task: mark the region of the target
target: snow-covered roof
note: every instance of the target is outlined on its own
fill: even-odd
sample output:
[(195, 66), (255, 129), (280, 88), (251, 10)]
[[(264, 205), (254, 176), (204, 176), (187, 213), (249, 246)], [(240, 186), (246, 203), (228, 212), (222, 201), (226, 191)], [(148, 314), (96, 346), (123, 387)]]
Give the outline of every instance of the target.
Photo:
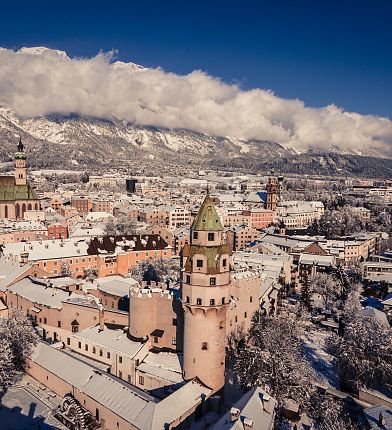
[(72, 335), (74, 337), (104, 347), (128, 356), (133, 357), (137, 354), (144, 344), (140, 342), (135, 342), (129, 339), (124, 331), (120, 329), (114, 330), (107, 328), (100, 330), (98, 326), (88, 328)]
[(136, 428), (142, 430), (163, 430), (167, 424), (183, 420), (195, 410), (197, 406), (212, 394), (212, 390), (193, 380), (187, 383), (165, 399), (157, 403), (157, 399), (137, 388), (103, 372), (98, 368), (67, 353), (40, 342), (34, 350), (31, 360), (43, 368), (56, 375), (61, 379), (96, 401), (116, 415), (122, 418)]
[(140, 429), (147, 430), (152, 429), (152, 420), (156, 404), (154, 398), (146, 393), (109, 375), (90, 365), (64, 352), (42, 343), (39, 343), (33, 354), (32, 359), (35, 363), (54, 374), (71, 385), (92, 398), (97, 402), (136, 427)]
[[(378, 404), (365, 409), (364, 410), (364, 414), (366, 418), (371, 429), (379, 430), (380, 428), (387, 430), (392, 429), (392, 408), (382, 404)], [(378, 423), (381, 412), (385, 420), (385, 423), (381, 428)]]
[(390, 326), (387, 317), (385, 313), (373, 307), (369, 306), (362, 310), (362, 314), (375, 318), (379, 323), (388, 327)]
[(175, 353), (169, 352), (158, 352), (160, 353), (149, 352), (149, 353), (138, 367), (137, 369), (148, 374), (153, 375), (160, 378), (176, 384), (184, 382), (182, 375), (182, 354)]
[(21, 275), (29, 270), (33, 265), (29, 263), (22, 266), (17, 262), (11, 261), (7, 258), (0, 258), (0, 291), (5, 291), (8, 285)]
[(118, 297), (122, 297), (129, 296), (129, 290), (131, 286), (135, 286), (139, 282), (132, 278), (125, 278), (115, 275), (116, 276), (111, 276), (104, 278), (100, 278), (96, 280), (97, 289), (105, 293)]
[(330, 255), (321, 255), (305, 254), (301, 254), (299, 260), (299, 264), (312, 265), (323, 266), (328, 267), (333, 265), (334, 261), (334, 256)]
[(43, 282), (37, 282), (33, 277), (27, 277), (10, 286), (8, 291), (35, 303), (53, 308), (62, 309), (62, 301), (66, 300), (69, 296), (68, 292), (55, 288), (49, 287)]
[(263, 391), (261, 388), (257, 387), (252, 389), (246, 393), (235, 403), (234, 408), (239, 410), (239, 415), (237, 420), (232, 420), (230, 410), (223, 415), (220, 420), (211, 427), (211, 430), (244, 430), (244, 421), (248, 420), (253, 422), (253, 429), (262, 430), (270, 430), (273, 428), (275, 412), (276, 400)]

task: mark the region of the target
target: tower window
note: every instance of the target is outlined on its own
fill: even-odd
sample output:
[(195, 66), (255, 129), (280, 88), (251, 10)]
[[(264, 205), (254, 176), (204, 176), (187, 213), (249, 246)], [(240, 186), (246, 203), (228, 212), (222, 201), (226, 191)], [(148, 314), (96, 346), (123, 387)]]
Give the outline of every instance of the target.
[(215, 277), (211, 277), (210, 280), (210, 284), (211, 286), (215, 286), (216, 284), (216, 279)]
[(199, 268), (203, 267), (203, 260), (198, 259), (197, 261), (196, 259), (196, 264), (197, 268)]
[(214, 241), (215, 237), (215, 234), (213, 232), (209, 232), (208, 235), (208, 241)]
[(208, 350), (208, 343), (206, 342), (202, 342), (202, 344), (201, 349), (204, 350)]
[(227, 259), (225, 259), (227, 258), (223, 259), (223, 263), (222, 261), (223, 267), (227, 267)]
[(196, 304), (198, 305), (202, 305), (202, 299), (201, 298), (197, 298), (196, 300)]
[(210, 306), (214, 306), (215, 304), (215, 299), (210, 299)]

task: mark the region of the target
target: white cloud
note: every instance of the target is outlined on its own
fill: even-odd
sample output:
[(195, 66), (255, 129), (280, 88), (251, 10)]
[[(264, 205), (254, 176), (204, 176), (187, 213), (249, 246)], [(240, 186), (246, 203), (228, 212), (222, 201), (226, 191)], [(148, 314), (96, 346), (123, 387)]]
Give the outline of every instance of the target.
[(181, 76), (158, 69), (145, 69), (119, 64), (113, 67), (110, 54), (101, 54), (89, 59), (70, 59), (62, 52), (35, 48), (19, 52), (0, 50), (0, 105), (11, 108), (22, 117), (33, 117), (53, 113), (68, 114), (72, 113), (106, 119), (116, 118), (142, 125), (151, 125), (172, 128), (186, 128), (214, 135), (250, 139), (270, 140), (299, 149), (311, 147), (338, 147), (342, 149), (389, 149), (392, 142), (392, 122), (386, 118), (347, 112), (333, 105), (318, 109), (306, 107), (301, 100), (289, 100), (278, 97), (271, 92), (261, 89), (242, 91), (237, 85), (229, 85), (201, 71), (195, 71), (187, 75)]

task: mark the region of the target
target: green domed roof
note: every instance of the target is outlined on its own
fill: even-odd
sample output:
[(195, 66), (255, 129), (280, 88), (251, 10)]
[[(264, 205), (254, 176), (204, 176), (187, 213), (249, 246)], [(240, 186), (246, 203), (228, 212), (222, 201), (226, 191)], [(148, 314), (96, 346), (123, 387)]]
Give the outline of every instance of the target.
[(200, 208), (198, 213), (193, 222), (191, 228), (192, 231), (222, 231), (223, 227), (218, 214), (217, 213), (213, 202), (208, 193)]
[(27, 154), (23, 152), (18, 152), (16, 153), (15, 154), (15, 159), (25, 159), (27, 158)]

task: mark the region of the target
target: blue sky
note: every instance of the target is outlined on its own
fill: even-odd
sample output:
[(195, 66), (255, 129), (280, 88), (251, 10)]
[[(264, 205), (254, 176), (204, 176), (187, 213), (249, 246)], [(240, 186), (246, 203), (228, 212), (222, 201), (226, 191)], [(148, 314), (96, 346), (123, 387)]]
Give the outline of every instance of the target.
[(118, 50), (117, 59), (131, 61), (147, 66), (160, 66), (166, 70), (183, 74), (198, 68), (229, 83), (236, 82), (244, 89), (259, 87), (272, 90), (281, 97), (303, 99), (307, 105), (318, 107), (333, 103), (347, 110), (392, 117), (392, 32), (391, 28), (392, 2), (385, 1), (262, 1), (168, 1), (69, 1), (65, 2), (20, 0), (1, 4), (0, 46), (11, 48), (42, 45), (67, 51), (70, 56), (94, 56), (98, 51)]

